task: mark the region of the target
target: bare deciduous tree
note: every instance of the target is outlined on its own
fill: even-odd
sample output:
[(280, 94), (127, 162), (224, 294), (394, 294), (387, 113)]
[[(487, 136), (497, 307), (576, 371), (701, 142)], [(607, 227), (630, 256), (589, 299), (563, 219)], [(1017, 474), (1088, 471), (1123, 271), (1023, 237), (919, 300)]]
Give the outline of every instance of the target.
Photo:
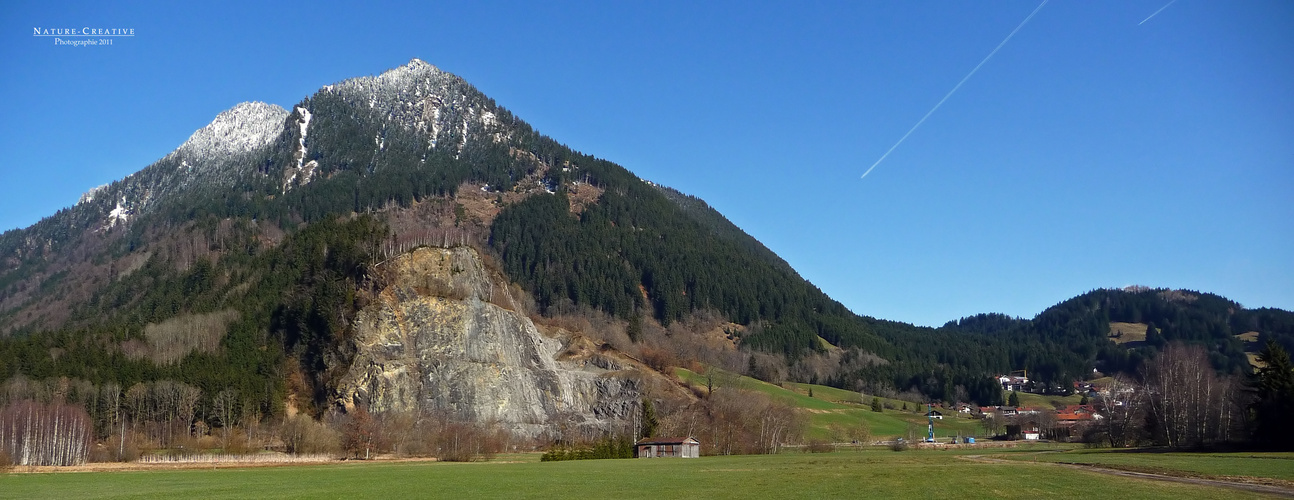
[(1096, 401), (1103, 417), (1097, 427), (1112, 447), (1120, 448), (1135, 445), (1140, 439), (1145, 416), (1145, 392), (1125, 376), (1119, 374), (1105, 387), (1097, 393)]
[(716, 388), (709, 400), (709, 445), (703, 444), (716, 454), (775, 453), (787, 442), (798, 441), (803, 432), (805, 421), (803, 415), (785, 402), (774, 400), (761, 393), (729, 387)]
[(1160, 355), (1143, 368), (1143, 385), (1151, 414), (1154, 419), (1156, 437), (1169, 447), (1194, 447), (1229, 439), (1237, 422), (1236, 383), (1232, 379), (1217, 376), (1202, 347), (1174, 343), (1168, 345)]
[(230, 444), (230, 436), (238, 413), (238, 406), (240, 402), (238, 399), (238, 391), (231, 389), (225, 389), (216, 395), (212, 401), (212, 408), (214, 415), (219, 421), (222, 431), (223, 440), (222, 447), (228, 448)]

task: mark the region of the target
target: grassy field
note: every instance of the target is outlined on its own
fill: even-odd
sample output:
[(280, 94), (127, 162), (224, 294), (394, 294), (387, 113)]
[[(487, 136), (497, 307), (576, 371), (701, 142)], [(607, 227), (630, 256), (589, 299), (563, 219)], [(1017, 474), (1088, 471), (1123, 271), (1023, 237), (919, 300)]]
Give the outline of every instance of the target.
[(1210, 476), (1246, 476), (1294, 481), (1294, 453), (1184, 453), (1137, 450), (1071, 450), (1059, 453), (1020, 453), (1006, 456), (1010, 458), (1057, 462), (1102, 465), (1145, 472)]
[[(911, 428), (919, 436), (925, 436), (927, 421), (924, 407), (898, 400), (881, 398), (899, 409), (906, 403), (911, 410), (887, 410), (878, 413), (870, 410), (871, 396), (861, 396), (856, 392), (818, 385), (789, 383), (779, 386), (748, 377), (725, 374), (720, 378), (724, 384), (764, 393), (803, 409), (809, 414), (809, 428), (806, 432), (806, 438), (816, 440), (831, 440), (833, 427), (865, 425), (870, 429), (873, 441), (905, 436)], [(945, 411), (946, 418), (935, 421), (935, 433), (937, 438), (950, 438), (954, 436), (978, 436), (983, 433), (978, 420)], [(707, 381), (705, 375), (680, 368), (675, 372), (683, 381), (704, 388)], [(812, 398), (807, 394), (811, 388), (813, 392)], [(864, 399), (868, 404), (861, 404)]]
[(212, 470), (166, 470), (139, 472), (98, 472), (0, 475), (0, 498), (66, 498), (89, 499), (128, 498), (427, 498), (836, 498), (840, 497), (967, 498), (1185, 498), (1256, 498), (1254, 494), (1207, 487), (1108, 476), (1038, 463), (982, 463), (959, 458), (964, 452), (866, 450), (820, 454), (788, 453), (770, 456), (704, 457), (699, 459), (609, 460), (539, 463), (532, 455), (526, 462), (448, 463), (422, 462), (386, 463), (347, 463), (334, 465)]
[(1257, 358), (1257, 351), (1263, 347), (1258, 344), (1259, 336), (1259, 332), (1253, 331), (1235, 335), (1235, 337), (1245, 343), (1246, 356), (1251, 366), (1256, 369), (1265, 367), (1265, 363), (1260, 362)]
[(1037, 407), (1049, 409), (1059, 405), (1075, 405), (1080, 403), (1082, 399), (1082, 395), (1077, 393), (1069, 396), (1058, 396), (1019, 392), (1018, 395), (1021, 407)]
[(1140, 342), (1145, 341), (1148, 325), (1143, 323), (1134, 323), (1110, 322), (1109, 335), (1110, 339), (1116, 343), (1120, 344), (1132, 342)]

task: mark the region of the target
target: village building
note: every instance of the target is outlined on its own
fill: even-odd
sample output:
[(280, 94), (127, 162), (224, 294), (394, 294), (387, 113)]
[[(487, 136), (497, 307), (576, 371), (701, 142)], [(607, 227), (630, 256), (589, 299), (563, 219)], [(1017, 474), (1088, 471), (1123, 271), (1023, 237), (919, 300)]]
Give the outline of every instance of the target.
[(1087, 415), (1096, 418), (1100, 418), (1099, 414), (1095, 411), (1095, 406), (1089, 404), (1087, 405), (1068, 405), (1058, 410), (1057, 413), (1064, 414)]
[(1021, 439), (1035, 441), (1041, 439), (1041, 430), (1036, 422), (1024, 422), (1022, 423), (1010, 424), (1006, 425), (1006, 436), (1008, 440), (1017, 440)]
[(660, 458), (664, 457), (699, 458), (699, 441), (691, 437), (667, 437), (665, 438), (645, 438), (638, 441), (635, 445), (635, 457), (640, 458)]
[(1014, 373), (1009, 375), (998, 375), (997, 380), (1005, 391), (1026, 391), (1027, 384), (1030, 382), (1026, 375), (1015, 375)]
[(1096, 412), (1092, 405), (1069, 405), (1056, 412), (1057, 425), (1064, 427), (1070, 427), (1087, 422), (1098, 420), (1104, 418), (1100, 413)]
[(1056, 413), (1056, 424), (1060, 427), (1072, 427), (1081, 423), (1088, 422), (1094, 420), (1093, 416), (1086, 414), (1062, 413)]

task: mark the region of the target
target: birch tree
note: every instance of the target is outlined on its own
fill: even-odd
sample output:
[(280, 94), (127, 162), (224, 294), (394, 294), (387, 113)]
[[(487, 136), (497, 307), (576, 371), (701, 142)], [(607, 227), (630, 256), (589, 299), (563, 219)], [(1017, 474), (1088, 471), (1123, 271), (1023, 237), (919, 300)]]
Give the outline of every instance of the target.
[(1174, 343), (1168, 345), (1158, 357), (1143, 368), (1143, 387), (1155, 425), (1156, 437), (1168, 446), (1178, 448), (1193, 447), (1229, 439), (1237, 422), (1238, 409), (1234, 379), (1216, 376), (1203, 347)]
[(0, 409), (0, 452), (8, 456), (17, 465), (65, 466), (82, 464), (86, 461), (93, 436), (91, 419), (82, 407), (60, 403), (45, 403), (27, 400), (9, 404)]

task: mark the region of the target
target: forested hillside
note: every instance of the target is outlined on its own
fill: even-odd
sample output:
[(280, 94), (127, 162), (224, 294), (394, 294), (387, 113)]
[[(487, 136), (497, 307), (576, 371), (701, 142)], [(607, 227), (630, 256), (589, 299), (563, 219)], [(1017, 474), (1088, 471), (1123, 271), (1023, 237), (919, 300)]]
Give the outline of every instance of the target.
[[(152, 259), (140, 269), (100, 290), (92, 301), (77, 308), (69, 323), (77, 326), (14, 336), (0, 343), (0, 378), (38, 381), (64, 378), (100, 386), (110, 385), (124, 391), (136, 385), (164, 381), (177, 382), (200, 388), (205, 409), (221, 393), (241, 412), (258, 415), (282, 414), (289, 382), (302, 385), (294, 388), (308, 397), (314, 394), (322, 404), (328, 381), (327, 358), (341, 355), (348, 319), (358, 305), (357, 293), (366, 279), (366, 268), (384, 237), (384, 227), (372, 218), (362, 217), (348, 222), (321, 221), (298, 231), (273, 248), (261, 248), (247, 232), (233, 234), (221, 243), (239, 246), (216, 261), (200, 258), (185, 271), (176, 271), (160, 259)], [(199, 326), (173, 324), (177, 321), (209, 319)], [(226, 316), (216, 322), (212, 315)], [(198, 336), (210, 338), (200, 343)]]

